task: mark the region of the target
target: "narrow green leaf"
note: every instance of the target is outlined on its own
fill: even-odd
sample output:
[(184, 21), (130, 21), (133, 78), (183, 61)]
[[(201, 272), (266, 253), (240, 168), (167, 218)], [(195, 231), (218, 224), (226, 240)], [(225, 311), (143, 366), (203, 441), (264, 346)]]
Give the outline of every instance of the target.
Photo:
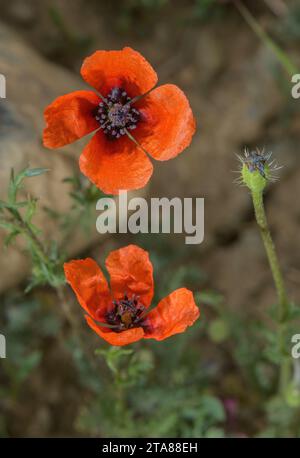
[(2, 220), (2, 222), (0, 219), (0, 227), (8, 231), (14, 231), (18, 229), (19, 228), (12, 223)]
[(16, 230), (6, 236), (4, 240), (4, 247), (7, 248), (15, 239), (20, 233), (20, 231)]
[(26, 169), (25, 174), (26, 177), (33, 177), (38, 176), (47, 172), (51, 170), (50, 169), (44, 168), (35, 168), (31, 169)]
[(14, 204), (16, 200), (17, 186), (16, 188), (15, 182), (14, 169), (11, 169), (10, 179), (8, 189), (8, 199), (9, 203)]
[(27, 208), (25, 213), (24, 218), (27, 223), (31, 223), (31, 221), (36, 211), (37, 201), (37, 199), (29, 199), (27, 203)]

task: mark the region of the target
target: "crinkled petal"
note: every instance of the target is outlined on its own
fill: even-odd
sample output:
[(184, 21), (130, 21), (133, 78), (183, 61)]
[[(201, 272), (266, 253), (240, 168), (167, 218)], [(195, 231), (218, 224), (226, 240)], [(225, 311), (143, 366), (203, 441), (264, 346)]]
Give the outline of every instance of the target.
[(114, 346), (122, 346), (130, 344), (135, 342), (139, 340), (144, 337), (144, 332), (141, 327), (125, 330), (118, 333), (111, 330), (102, 326), (97, 325), (87, 314), (85, 317), (88, 324), (99, 336), (105, 340), (110, 344)]
[(145, 329), (145, 338), (152, 338), (158, 340), (163, 340), (175, 334), (184, 332), (188, 326), (190, 326), (196, 321), (200, 314), (199, 310), (194, 300), (192, 292), (185, 288), (181, 288), (176, 290), (159, 302), (158, 306), (149, 313), (147, 317), (147, 326)]
[(64, 264), (64, 269), (67, 282), (70, 284), (77, 297), (80, 304), (92, 317), (98, 321), (105, 321), (105, 313), (110, 307), (112, 303), (111, 295), (108, 286), (107, 282), (103, 273), (95, 261), (91, 258), (87, 258), (82, 260), (73, 260)]
[(98, 131), (94, 136), (82, 152), (79, 163), (81, 171), (85, 175), (99, 188), (104, 192), (108, 194), (117, 194), (121, 190), (131, 190), (143, 188), (149, 180), (153, 171), (153, 167), (151, 162), (145, 153), (131, 140), (126, 136), (113, 140), (108, 139), (102, 131)]
[(157, 74), (147, 60), (138, 52), (128, 47), (126, 47), (121, 50), (113, 51), (97, 51), (85, 59), (81, 69), (81, 74), (84, 80), (102, 94), (105, 95), (114, 87), (120, 87), (126, 90), (129, 96), (132, 97), (142, 94), (152, 89), (157, 84)]
[(153, 273), (153, 269), (148, 252), (135, 245), (130, 245), (111, 252), (106, 260), (106, 267), (110, 275), (110, 285), (114, 298), (119, 299), (123, 297), (125, 292), (130, 297), (134, 294), (139, 296), (142, 304), (147, 307), (151, 304), (154, 290)]
[(188, 100), (183, 92), (177, 86), (170, 84), (166, 84), (155, 89), (137, 103), (136, 106), (140, 111), (143, 119), (143, 128), (134, 132), (135, 137), (145, 150), (154, 158), (161, 161), (172, 159), (179, 154), (190, 145), (193, 136), (195, 132), (196, 126), (195, 120)]
[(69, 94), (59, 97), (50, 104), (46, 109), (44, 114), (46, 123), (46, 127), (43, 134), (43, 143), (46, 148), (57, 148), (71, 143), (79, 139), (100, 127), (94, 116), (94, 111), (101, 99), (97, 94), (91, 91), (76, 91)]

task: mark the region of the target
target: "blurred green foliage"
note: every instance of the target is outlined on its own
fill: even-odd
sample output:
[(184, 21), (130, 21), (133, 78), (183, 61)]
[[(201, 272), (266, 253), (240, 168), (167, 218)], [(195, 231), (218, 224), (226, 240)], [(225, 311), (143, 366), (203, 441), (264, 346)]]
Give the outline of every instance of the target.
[(60, 10), (59, 6), (54, 4), (49, 7), (48, 12), (49, 18), (55, 31), (55, 35), (51, 37), (51, 40), (48, 40), (46, 51), (47, 56), (52, 59), (63, 64), (63, 65), (72, 67), (73, 60), (87, 53), (93, 43), (93, 38), (87, 34), (83, 34), (80, 30), (76, 29), (74, 30), (69, 24), (67, 19)]
[(293, 0), (291, 3), (286, 16), (284, 17), (283, 21), (280, 22), (278, 27), (279, 31), (279, 35), (280, 39), (286, 42), (290, 41), (298, 43), (300, 39), (300, 6), (298, 0)]
[(48, 171), (47, 169), (38, 168), (32, 169), (27, 167), (17, 174), (12, 170), (9, 183), (7, 195), (7, 201), (0, 201), (0, 227), (7, 231), (7, 235), (4, 241), (4, 246), (7, 247), (14, 242), (17, 237), (22, 236), (26, 241), (27, 249), (30, 254), (32, 263), (32, 278), (27, 288), (29, 290), (34, 287), (40, 285), (48, 285), (57, 286), (64, 283), (61, 266), (62, 266), (62, 260), (59, 255), (57, 245), (54, 240), (47, 243), (40, 239), (41, 231), (33, 222), (34, 217), (37, 209), (37, 199), (29, 196), (24, 200), (19, 198), (20, 192), (24, 186), (24, 180), (28, 178), (37, 177)]
[[(0, 387), (0, 432), (2, 436), (25, 435), (15, 429), (14, 421), (20, 409), (30, 412), (41, 408), (39, 397), (27, 398), (31, 385), (35, 386), (37, 377), (47, 381), (47, 390), (55, 385), (58, 393), (57, 406), (47, 406), (53, 425), (58, 422), (70, 389), (74, 390), (71, 418), (65, 411), (63, 417), (69, 427), (68, 434), (75, 435), (110, 437), (209, 437), (280, 436), (300, 437), (299, 415), (300, 397), (299, 370), (296, 365), (292, 369), (289, 386), (284, 399), (277, 394), (278, 364), (281, 354), (272, 320), (259, 320), (243, 310), (238, 313), (232, 310), (221, 294), (211, 289), (209, 279), (199, 267), (197, 253), (176, 247), (165, 237), (140, 235), (134, 241), (149, 251), (154, 266), (155, 286), (154, 305), (173, 290), (182, 286), (192, 289), (201, 311), (201, 319), (184, 333), (160, 342), (145, 340), (126, 348), (110, 347), (87, 328), (82, 317), (79, 334), (72, 332), (72, 322), (67, 322), (63, 314), (60, 291), (64, 281), (62, 274), (62, 258), (57, 249), (53, 250), (54, 241), (45, 241), (43, 235), (33, 222), (38, 202), (29, 196), (19, 199), (19, 192), (27, 179), (37, 179), (47, 170), (26, 168), (17, 174), (12, 173), (6, 201), (0, 201), (0, 223), (8, 233), (7, 246), (17, 237), (23, 236), (27, 242), (27, 248), (32, 260), (31, 292), (27, 296), (22, 293), (4, 296), (0, 313), (0, 329), (5, 329), (8, 358), (1, 362)], [(76, 177), (66, 180), (71, 187), (70, 193), (72, 205), (68, 216), (49, 214), (57, 219), (67, 236), (77, 217), (86, 219), (86, 223), (95, 224), (89, 213), (99, 196), (99, 192)], [(290, 303), (287, 319), (288, 335), (295, 333), (299, 322), (299, 308)], [(54, 370), (49, 371), (49, 351), (52, 347), (56, 357)], [(62, 432), (53, 428), (40, 433), (54, 435)], [(271, 319), (277, 308), (272, 307), (269, 312)], [(76, 315), (75, 309), (71, 308), (71, 314)], [(67, 356), (69, 366), (64, 363)]]

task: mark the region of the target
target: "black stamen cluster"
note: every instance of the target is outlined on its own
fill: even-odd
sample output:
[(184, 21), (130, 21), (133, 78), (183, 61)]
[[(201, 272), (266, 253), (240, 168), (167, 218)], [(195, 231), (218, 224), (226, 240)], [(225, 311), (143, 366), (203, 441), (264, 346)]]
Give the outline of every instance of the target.
[(126, 134), (126, 130), (134, 130), (136, 127), (140, 119), (140, 112), (130, 104), (132, 100), (124, 89), (115, 86), (108, 95), (105, 100), (100, 102), (95, 112), (95, 118), (99, 123), (101, 128), (109, 139), (113, 140), (117, 139)]
[(113, 301), (114, 307), (111, 311), (106, 314), (106, 319), (107, 323), (116, 327), (116, 330), (120, 331), (126, 329), (132, 328), (141, 325), (141, 322), (145, 308), (139, 301), (138, 296), (133, 295), (131, 299), (125, 294), (123, 299), (119, 300)]

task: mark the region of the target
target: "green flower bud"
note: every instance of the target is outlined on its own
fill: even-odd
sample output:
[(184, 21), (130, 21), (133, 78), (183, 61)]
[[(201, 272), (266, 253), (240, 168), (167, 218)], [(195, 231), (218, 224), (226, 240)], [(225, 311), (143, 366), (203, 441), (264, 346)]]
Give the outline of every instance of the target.
[(241, 171), (242, 175), (242, 180), (245, 185), (253, 192), (262, 192), (266, 186), (267, 184), (267, 178), (263, 177), (260, 172), (256, 170), (254, 171), (250, 171), (250, 170), (246, 164), (244, 164)]
[(245, 149), (243, 156), (237, 156), (242, 164), (241, 173), (241, 177), (239, 182), (245, 185), (254, 193), (262, 193), (264, 189), (269, 181), (274, 181), (277, 177), (272, 173), (280, 168), (273, 164), (274, 161), (270, 162), (270, 160), (272, 153), (266, 153), (257, 149), (252, 151)]

